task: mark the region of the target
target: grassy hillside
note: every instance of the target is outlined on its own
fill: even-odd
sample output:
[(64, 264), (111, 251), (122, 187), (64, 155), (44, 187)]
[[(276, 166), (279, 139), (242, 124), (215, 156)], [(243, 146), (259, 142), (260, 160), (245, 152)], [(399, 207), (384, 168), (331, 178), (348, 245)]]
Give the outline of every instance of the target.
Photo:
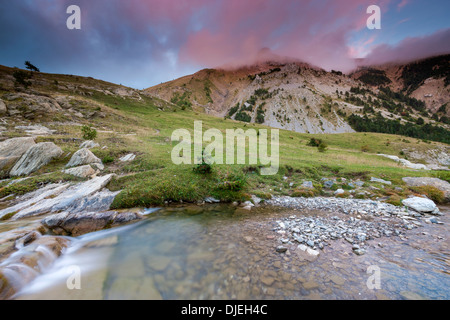
[[(424, 152), (443, 145), (436, 142), (429, 142), (393, 135), (369, 133), (351, 133), (331, 135), (312, 135), (280, 130), (280, 168), (278, 174), (271, 176), (260, 176), (258, 166), (240, 165), (212, 165), (212, 172), (208, 174), (197, 173), (193, 170), (197, 165), (174, 165), (171, 160), (171, 150), (177, 143), (171, 141), (172, 132), (183, 127), (193, 133), (194, 121), (203, 121), (203, 131), (213, 127), (225, 133), (225, 129), (271, 129), (262, 125), (245, 123), (211, 116), (146, 95), (128, 96), (108, 93), (99, 89), (104, 83), (91, 79), (90, 89), (84, 89), (83, 94), (77, 93), (78, 89), (62, 91), (47, 84), (54, 77), (60, 83), (73, 81), (71, 76), (41, 76), (47, 80), (43, 85), (35, 84), (31, 87), (35, 94), (44, 93), (51, 96), (70, 94), (73, 98), (85, 101), (85, 108), (100, 108), (105, 117), (79, 118), (76, 123), (51, 121), (47, 119), (41, 123), (57, 132), (52, 135), (38, 137), (36, 142), (51, 141), (61, 147), (66, 154), (75, 152), (83, 140), (80, 125), (84, 124), (94, 127), (98, 133), (96, 141), (102, 146), (91, 150), (107, 165), (104, 173), (116, 173), (115, 177), (108, 187), (112, 190), (123, 190), (113, 203), (114, 208), (161, 205), (167, 202), (198, 202), (210, 195), (224, 201), (247, 201), (252, 193), (264, 198), (274, 194), (291, 195), (317, 195), (327, 193), (322, 187), (322, 178), (336, 178), (337, 183), (333, 188), (342, 187), (347, 189), (345, 181), (360, 179), (377, 188), (370, 191), (372, 197), (390, 197), (395, 201), (414, 191), (404, 187), (404, 191), (394, 190), (395, 186), (403, 186), (401, 178), (407, 176), (435, 176), (448, 180), (449, 174), (443, 171), (415, 171), (401, 167), (394, 161), (378, 156), (377, 153), (399, 155), (400, 150), (413, 146), (416, 150)], [(46, 182), (72, 179), (59, 173), (69, 158), (68, 154), (65, 159), (56, 160), (32, 175), (33, 179), (26, 180), (6, 188), (7, 181), (2, 183), (1, 196), (33, 190)], [(14, 127), (13, 118), (9, 118), (3, 135), (3, 139), (21, 135)], [(328, 146), (324, 153), (316, 147), (307, 146), (311, 138), (322, 139)], [(393, 181), (394, 187), (385, 187), (368, 181), (372, 176)], [(120, 162), (118, 158), (129, 153), (136, 153), (136, 159), (129, 163)], [(306, 179), (314, 182), (315, 190), (303, 190), (300, 186)], [(0, 97), (16, 89), (3, 88)], [(72, 83), (84, 83), (85, 78), (80, 77)], [(112, 91), (111, 84), (107, 84), (108, 91)]]

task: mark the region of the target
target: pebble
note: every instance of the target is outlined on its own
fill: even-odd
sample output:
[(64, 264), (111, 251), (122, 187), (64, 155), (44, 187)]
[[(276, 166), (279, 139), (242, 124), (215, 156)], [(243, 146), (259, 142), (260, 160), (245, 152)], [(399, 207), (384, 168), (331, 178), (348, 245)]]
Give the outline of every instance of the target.
[(287, 250), (287, 248), (283, 246), (279, 246), (276, 248), (276, 252), (281, 253), (285, 253)]

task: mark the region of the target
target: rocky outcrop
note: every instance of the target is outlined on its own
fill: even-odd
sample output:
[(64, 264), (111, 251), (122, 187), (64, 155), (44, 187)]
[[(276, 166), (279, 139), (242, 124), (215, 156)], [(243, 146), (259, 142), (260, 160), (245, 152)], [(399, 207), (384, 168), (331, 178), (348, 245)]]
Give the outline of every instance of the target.
[(423, 164), (419, 164), (413, 163), (405, 159), (402, 159), (396, 156), (383, 154), (379, 154), (379, 156), (382, 156), (388, 158), (397, 162), (408, 168), (419, 170), (431, 170), (427, 166)]
[(57, 146), (51, 142), (45, 142), (34, 145), (26, 151), (20, 159), (11, 170), (10, 173), (11, 176), (18, 176), (27, 175), (38, 170), (39, 169), (50, 162), (52, 160), (61, 156), (64, 152)]
[(435, 203), (431, 200), (425, 198), (417, 197), (414, 197), (403, 200), (402, 203), (403, 205), (410, 209), (412, 209), (420, 213), (422, 213), (439, 214), (439, 210)]
[(431, 186), (436, 188), (442, 191), (443, 192), (447, 202), (449, 202), (450, 200), (450, 184), (446, 181), (437, 178), (425, 177), (404, 177), (402, 180), (409, 186), (417, 187), (426, 186)]
[[(15, 220), (26, 217), (39, 215), (49, 213), (65, 211), (70, 212), (77, 212), (82, 209), (89, 209), (88, 204), (92, 204), (91, 209), (94, 208), (100, 210), (108, 210), (109, 206), (112, 202), (116, 193), (109, 193), (107, 196), (100, 194), (98, 198), (95, 194), (99, 192), (108, 184), (112, 177), (112, 174), (95, 178), (85, 182), (72, 185), (70, 183), (49, 185), (43, 188), (21, 198), (19, 202), (15, 205), (6, 209), (0, 210), (0, 218), (8, 214), (14, 214), (10, 219)], [(90, 203), (88, 199), (103, 199), (102, 201), (98, 200)]]
[(37, 118), (46, 116), (62, 111), (61, 106), (52, 98), (45, 96), (22, 93), (13, 93), (2, 96), (7, 101), (8, 109), (8, 116), (22, 116), (27, 119), (32, 120)]
[(86, 165), (84, 166), (76, 167), (64, 170), (63, 171), (64, 173), (72, 175), (77, 177), (84, 178), (90, 178), (96, 175), (97, 173), (97, 171), (93, 169), (90, 165)]
[(42, 220), (43, 225), (57, 235), (63, 235), (76, 236), (124, 224), (130, 222), (142, 219), (141, 214), (130, 212), (88, 212), (72, 213), (65, 212), (53, 215), (52, 215)]
[(6, 170), (15, 164), (25, 153), (28, 149), (36, 144), (33, 138), (27, 137), (22, 138), (15, 138), (6, 140), (0, 143), (0, 170)]
[(78, 150), (72, 157), (66, 167), (70, 168), (71, 167), (82, 166), (80, 165), (97, 164), (103, 167), (102, 161), (92, 153), (89, 149), (85, 148)]

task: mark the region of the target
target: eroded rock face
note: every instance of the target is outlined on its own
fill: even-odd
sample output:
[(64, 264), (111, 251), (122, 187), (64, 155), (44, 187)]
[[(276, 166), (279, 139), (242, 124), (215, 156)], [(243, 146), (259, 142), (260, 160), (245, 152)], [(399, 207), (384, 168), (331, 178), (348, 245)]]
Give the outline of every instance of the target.
[(130, 222), (142, 219), (141, 214), (130, 212), (114, 212), (110, 211), (108, 212), (88, 212), (72, 213), (64, 212), (50, 216), (42, 220), (43, 225), (58, 235), (67, 235), (76, 237), (84, 234), (124, 224)]
[(449, 202), (450, 200), (450, 184), (446, 181), (437, 178), (425, 177), (404, 177), (402, 180), (409, 186), (417, 187), (424, 186), (431, 186), (436, 188), (442, 191), (443, 192), (447, 202)]
[(61, 156), (64, 152), (57, 146), (51, 142), (45, 142), (34, 145), (28, 149), (10, 171), (10, 176), (18, 176), (27, 175), (31, 173), (36, 171), (47, 164), (52, 160)]
[(36, 144), (33, 138), (29, 137), (22, 138), (15, 138), (6, 140), (0, 143), (0, 170), (4, 170), (13, 166), (25, 153), (28, 149)]
[(41, 116), (44, 116), (58, 112), (62, 110), (61, 106), (54, 99), (49, 97), (30, 94), (22, 93), (13, 93), (2, 96), (7, 101), (8, 107), (8, 116), (16, 116), (20, 115), (27, 119), (34, 119)]
[(89, 149), (85, 148), (78, 150), (72, 157), (66, 167), (71, 168), (69, 167), (74, 167), (83, 165), (94, 164), (102, 164), (102, 161), (92, 153)]

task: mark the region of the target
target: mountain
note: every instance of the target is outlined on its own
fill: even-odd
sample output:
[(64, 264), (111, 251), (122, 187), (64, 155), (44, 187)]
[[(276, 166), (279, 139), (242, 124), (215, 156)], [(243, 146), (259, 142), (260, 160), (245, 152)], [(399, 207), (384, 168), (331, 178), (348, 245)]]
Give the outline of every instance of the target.
[(433, 114), (437, 113), (448, 116), (450, 115), (450, 107), (445, 110), (440, 109), (449, 102), (450, 92), (450, 55), (438, 56), (402, 64), (388, 64), (368, 67), (364, 66), (353, 72), (351, 76), (355, 79), (360, 80), (371, 87), (388, 86), (394, 91), (401, 91), (411, 97), (424, 101), (428, 110)]
[(204, 69), (192, 75), (187, 76), (146, 89), (145, 93), (197, 111), (220, 117), (229, 117), (239, 121), (261, 123), (272, 127), (285, 129), (302, 133), (335, 133), (354, 132), (355, 126), (347, 117), (357, 114), (371, 118), (380, 115), (385, 119), (398, 119), (401, 124), (423, 122), (447, 128), (450, 109), (447, 105), (449, 101), (449, 55), (441, 56), (401, 65), (394, 64), (370, 67), (361, 67), (350, 75), (337, 71), (326, 72), (325, 70), (295, 60), (279, 59), (272, 55), (264, 54), (273, 60), (260, 60), (253, 65), (237, 68)]

